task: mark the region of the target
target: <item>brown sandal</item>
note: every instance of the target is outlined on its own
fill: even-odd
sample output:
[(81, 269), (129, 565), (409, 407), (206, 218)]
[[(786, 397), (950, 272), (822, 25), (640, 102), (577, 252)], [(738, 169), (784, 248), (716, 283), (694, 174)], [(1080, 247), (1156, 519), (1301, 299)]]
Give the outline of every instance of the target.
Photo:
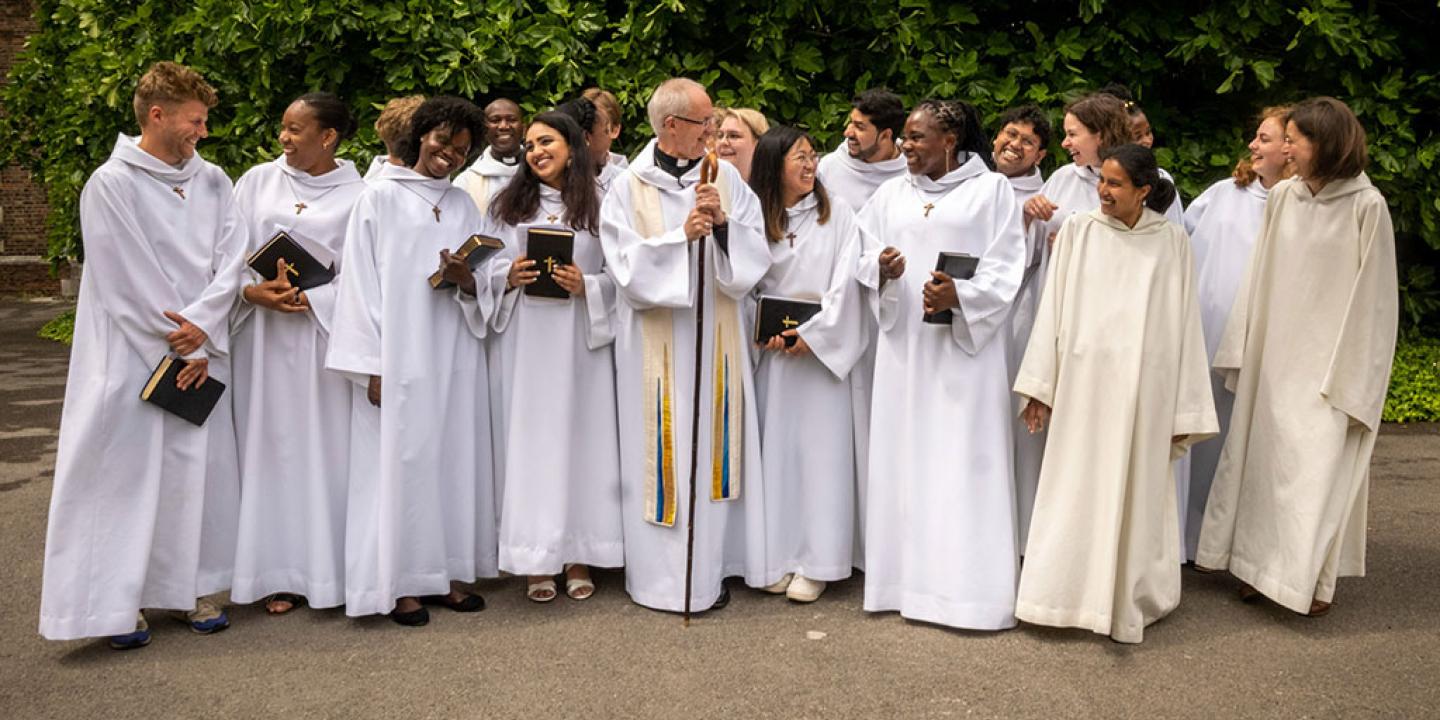
[(1250, 603), (1258, 600), (1262, 597), (1262, 593), (1252, 586), (1247, 583), (1241, 586), (1238, 592), (1239, 598), (1242, 602)]
[(1307, 617), (1315, 618), (1322, 617), (1330, 612), (1333, 603), (1316, 600), (1312, 601)]

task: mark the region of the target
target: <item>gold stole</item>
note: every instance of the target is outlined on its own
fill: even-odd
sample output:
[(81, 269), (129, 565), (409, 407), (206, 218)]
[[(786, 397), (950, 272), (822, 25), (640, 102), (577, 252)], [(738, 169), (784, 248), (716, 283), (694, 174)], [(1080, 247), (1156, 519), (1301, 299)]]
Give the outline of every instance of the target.
[(487, 212), (490, 199), (490, 177), (478, 173), (474, 173), (478, 179), (467, 183), (466, 190), (480, 211), (483, 216)]
[[(642, 371), (645, 454), (644, 518), (647, 522), (673, 528), (678, 505), (675, 444), (673, 312), (669, 307), (640, 310), (643, 356)], [(740, 353), (744, 348), (738, 325), (737, 303), (710, 283), (707, 287), (714, 326), (714, 354), (712, 366), (711, 501), (735, 500), (740, 497), (743, 443), (744, 394)], [(643, 237), (657, 237), (665, 232), (659, 189), (635, 177), (630, 184), (636, 232)], [(731, 204), (729, 178), (721, 171), (716, 183), (723, 211), (729, 216)], [(703, 344), (704, 335), (694, 338)]]

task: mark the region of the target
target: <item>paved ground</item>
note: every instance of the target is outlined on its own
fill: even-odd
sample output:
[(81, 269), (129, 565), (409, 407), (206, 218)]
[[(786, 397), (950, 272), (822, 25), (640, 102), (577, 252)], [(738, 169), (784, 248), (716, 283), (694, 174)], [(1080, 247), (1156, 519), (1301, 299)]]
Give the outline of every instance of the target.
[(0, 588), (9, 600), (0, 610), (0, 718), (337, 717), (812, 717), (1437, 717), (1440, 696), (1440, 428), (1385, 428), (1376, 451), (1370, 510), (1370, 577), (1341, 583), (1332, 615), (1311, 621), (1270, 605), (1242, 606), (1229, 579), (1186, 572), (1184, 602), (1172, 616), (1150, 628), (1143, 646), (1122, 646), (1090, 633), (1027, 627), (995, 634), (957, 632), (860, 611), (861, 587), (855, 580), (838, 586), (808, 608), (738, 588), (731, 606), (684, 629), (677, 617), (641, 609), (626, 601), (619, 574), (602, 574), (598, 596), (582, 604), (563, 599), (544, 607), (525, 602), (518, 579), (481, 583), (490, 609), (469, 617), (438, 611), (426, 629), (404, 629), (382, 618), (349, 620), (341, 612), (304, 610), (274, 619), (253, 607), (232, 608), (233, 628), (215, 637), (196, 637), (178, 623), (152, 621), (154, 643), (139, 652), (115, 653), (97, 641), (53, 644), (36, 635), (44, 531), (66, 363), (64, 348), (34, 338), (34, 330), (62, 307), (49, 302), (2, 300), (0, 306)]

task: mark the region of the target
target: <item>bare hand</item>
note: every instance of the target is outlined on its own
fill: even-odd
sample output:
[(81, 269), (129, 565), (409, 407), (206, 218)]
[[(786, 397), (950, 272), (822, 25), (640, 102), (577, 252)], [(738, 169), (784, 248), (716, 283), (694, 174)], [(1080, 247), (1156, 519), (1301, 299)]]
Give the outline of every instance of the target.
[(780, 335), (786, 338), (794, 337), (794, 344), (784, 349), (785, 354), (796, 357), (810, 354), (811, 350), (805, 340), (799, 335), (798, 330), (792, 328), (782, 332)]
[(178, 329), (168, 334), (165, 338), (175, 353), (182, 356), (190, 354), (199, 349), (208, 339), (208, 335), (198, 327), (174, 311), (164, 311), (164, 316), (178, 326)]
[(1043, 195), (1036, 195), (1027, 200), (1023, 209), (1024, 217), (1027, 223), (1032, 220), (1049, 221), (1059, 207)]
[(701, 184), (696, 187), (696, 209), (706, 213), (710, 218), (713, 225), (724, 225), (727, 219), (722, 207), (718, 189), (713, 184)]
[(1031, 398), (1022, 412), (1022, 419), (1029, 433), (1033, 434), (1043, 431), (1051, 413), (1051, 409), (1039, 401)]
[(905, 259), (898, 249), (891, 247), (887, 247), (879, 254), (879, 273), (882, 281), (897, 279), (901, 277), (905, 270)]
[(687, 240), (694, 242), (702, 239), (711, 233), (714, 224), (711, 215), (698, 207), (691, 210), (684, 224), (684, 230)]
[(777, 334), (772, 336), (764, 343), (757, 346), (763, 351), (770, 352), (783, 352), (785, 349), (785, 343), (784, 338)]
[(937, 271), (931, 271), (932, 281), (924, 285), (922, 292), (924, 310), (927, 314), (931, 314), (958, 307), (959, 303), (955, 285), (953, 279), (947, 274)]
[(538, 270), (534, 269), (537, 263), (528, 259), (524, 254), (513, 260), (507, 275), (507, 290), (518, 288), (535, 282), (540, 274)]
[(302, 291), (297, 294), (294, 305), (302, 310), (307, 310), (311, 308), (308, 298), (305, 292)]
[(443, 279), (456, 285), (466, 294), (474, 296), (476, 292), (476, 283), (473, 273), (466, 261), (458, 256), (452, 254), (447, 250), (441, 249), (440, 254), (440, 267)]
[(372, 405), (376, 407), (381, 407), (382, 380), (380, 376), (370, 376), (367, 388), (367, 398)]
[(1057, 232), (1051, 232), (1047, 237), (1047, 250), (1054, 252), (1053, 251), (1053, 246), (1057, 236)]
[(574, 297), (584, 297), (586, 291), (583, 272), (575, 265), (560, 265), (553, 271), (552, 276), (557, 284), (568, 292)]
[(277, 262), (277, 273), (274, 279), (245, 287), (241, 292), (246, 302), (275, 311), (285, 313), (301, 312), (306, 308), (298, 306), (297, 301), (299, 291), (290, 284), (288, 265), (282, 257)]
[(208, 359), (200, 358), (186, 361), (186, 365), (178, 372), (176, 382), (177, 388), (182, 391), (188, 390), (192, 385), (197, 388), (203, 385), (208, 378)]

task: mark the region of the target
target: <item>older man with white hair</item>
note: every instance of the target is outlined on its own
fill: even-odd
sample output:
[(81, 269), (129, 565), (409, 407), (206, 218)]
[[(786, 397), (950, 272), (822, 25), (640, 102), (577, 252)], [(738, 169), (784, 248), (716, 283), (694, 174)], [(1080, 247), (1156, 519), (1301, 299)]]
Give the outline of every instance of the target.
[[(742, 301), (768, 269), (770, 257), (763, 233), (759, 202), (732, 165), (719, 162), (714, 182), (701, 182), (701, 160), (714, 134), (713, 105), (704, 87), (691, 80), (675, 77), (657, 87), (648, 104), (649, 120), (657, 135), (611, 185), (601, 210), (601, 240), (608, 270), (618, 289), (615, 347), (620, 433), (627, 592), (638, 605), (669, 611), (722, 607), (728, 600), (724, 577), (743, 574), (751, 586), (762, 585), (764, 560), (760, 449), (748, 339), (742, 320)], [(687, 528), (693, 517), (693, 588), (687, 588)]]

